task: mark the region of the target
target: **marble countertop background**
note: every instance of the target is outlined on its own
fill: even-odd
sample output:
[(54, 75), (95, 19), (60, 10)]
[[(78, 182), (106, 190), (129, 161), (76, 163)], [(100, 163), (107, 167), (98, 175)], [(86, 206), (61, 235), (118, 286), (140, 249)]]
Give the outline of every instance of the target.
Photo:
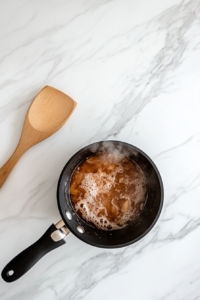
[(183, 1), (177, 0), (112, 0), (35, 0), (7, 0), (0, 3), (0, 167), (6, 162), (18, 144), (25, 116), (30, 103), (43, 86), (50, 85), (66, 93), (78, 102), (77, 108), (64, 127), (51, 137), (27, 151), (16, 165), (6, 182), (0, 190), (0, 266), (1, 270), (13, 257), (39, 238), (48, 227), (60, 219), (56, 201), (56, 188), (59, 175), (66, 162), (77, 150), (92, 142), (109, 139), (121, 140), (135, 145), (148, 154), (156, 164), (163, 178), (165, 193), (165, 200), (162, 214), (158, 223), (146, 237), (137, 243), (125, 248), (110, 250), (99, 249), (83, 243), (71, 234), (68, 238), (66, 245), (48, 254), (35, 267), (19, 280), (11, 284), (6, 283), (0, 278), (0, 300), (58, 300), (99, 300), (103, 299), (150, 300), (200, 300), (200, 110), (200, 0)]

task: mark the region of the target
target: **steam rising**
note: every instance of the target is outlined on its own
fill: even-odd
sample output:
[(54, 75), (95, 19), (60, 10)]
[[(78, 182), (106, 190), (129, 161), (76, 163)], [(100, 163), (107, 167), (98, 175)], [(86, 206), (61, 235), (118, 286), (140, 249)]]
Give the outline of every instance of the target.
[(137, 156), (138, 154), (138, 152), (133, 149), (129, 150), (126, 146), (126, 149), (123, 144), (115, 144), (114, 142), (110, 141), (105, 141), (101, 144), (95, 143), (95, 144), (91, 146), (90, 150), (94, 153), (99, 152), (105, 152), (112, 153), (116, 158), (116, 159), (118, 158), (119, 160), (125, 157), (129, 158), (131, 154), (132, 155)]

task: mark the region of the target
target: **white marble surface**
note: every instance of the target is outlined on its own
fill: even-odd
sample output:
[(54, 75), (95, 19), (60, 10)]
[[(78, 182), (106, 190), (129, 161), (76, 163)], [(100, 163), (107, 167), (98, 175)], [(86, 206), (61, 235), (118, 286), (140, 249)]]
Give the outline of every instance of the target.
[(153, 159), (161, 173), (164, 182), (165, 194), (165, 202), (162, 215), (156, 226), (144, 239), (129, 247), (115, 250), (105, 250), (92, 247), (80, 241), (71, 234), (68, 238), (66, 245), (55, 250), (42, 259), (34, 268), (18, 281), (8, 285), (0, 278), (0, 300), (42, 300), (46, 299), (85, 300), (115, 299), (140, 300), (196, 300), (200, 298), (200, 139), (200, 1), (160, 0), (85, 0), (39, 0), (35, 1), (15, 0), (0, 1), (0, 167), (4, 164), (13, 152), (19, 140), (26, 112), (33, 98), (43, 86), (47, 84), (57, 88), (68, 94), (78, 102), (77, 108), (72, 116), (62, 129), (50, 138), (28, 150), (15, 167), (0, 192), (0, 270), (4, 267), (14, 256), (39, 238), (52, 222), (56, 222), (60, 219), (56, 202), (56, 188), (59, 175), (64, 165), (74, 152), (86, 145), (97, 140), (115, 139), (128, 142), (142, 149)]

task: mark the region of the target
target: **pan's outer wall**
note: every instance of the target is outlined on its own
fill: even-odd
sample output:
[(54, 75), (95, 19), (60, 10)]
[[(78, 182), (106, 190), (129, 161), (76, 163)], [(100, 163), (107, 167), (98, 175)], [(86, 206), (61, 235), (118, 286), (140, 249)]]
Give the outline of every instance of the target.
[[(58, 207), (63, 220), (72, 233), (78, 238), (84, 242), (93, 246), (104, 248), (117, 248), (127, 246), (138, 241), (146, 235), (153, 227), (157, 221), (161, 212), (163, 206), (164, 192), (162, 180), (159, 172), (157, 168), (150, 158), (142, 151), (134, 146), (120, 141), (106, 141), (102, 142), (99, 142), (89, 145), (82, 149), (72, 156), (63, 169), (58, 182), (57, 193), (57, 197)], [(137, 162), (137, 163), (142, 169), (146, 177), (147, 183), (147, 191), (148, 193), (147, 202), (144, 209), (138, 218), (123, 229), (110, 231), (104, 231), (90, 226), (83, 221), (75, 212), (71, 203), (69, 191), (71, 177), (78, 164), (91, 155), (98, 152), (100, 152), (108, 145), (113, 146), (128, 154), (130, 158)], [(79, 233), (76, 228), (79, 225), (85, 228), (85, 233)], [(68, 220), (65, 211), (70, 211), (72, 215), (72, 220)]]

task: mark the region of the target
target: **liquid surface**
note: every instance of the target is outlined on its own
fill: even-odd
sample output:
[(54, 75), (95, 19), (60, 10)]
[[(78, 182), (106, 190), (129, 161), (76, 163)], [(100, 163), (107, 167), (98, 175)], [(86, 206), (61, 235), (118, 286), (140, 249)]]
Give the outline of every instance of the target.
[(78, 215), (88, 223), (95, 226), (100, 229), (105, 230), (111, 230), (120, 229), (135, 219), (142, 211), (146, 202), (146, 190), (145, 177), (140, 167), (134, 162), (120, 154), (104, 153), (91, 156), (80, 164), (76, 169), (73, 174), (70, 185), (70, 195), (73, 206)]

